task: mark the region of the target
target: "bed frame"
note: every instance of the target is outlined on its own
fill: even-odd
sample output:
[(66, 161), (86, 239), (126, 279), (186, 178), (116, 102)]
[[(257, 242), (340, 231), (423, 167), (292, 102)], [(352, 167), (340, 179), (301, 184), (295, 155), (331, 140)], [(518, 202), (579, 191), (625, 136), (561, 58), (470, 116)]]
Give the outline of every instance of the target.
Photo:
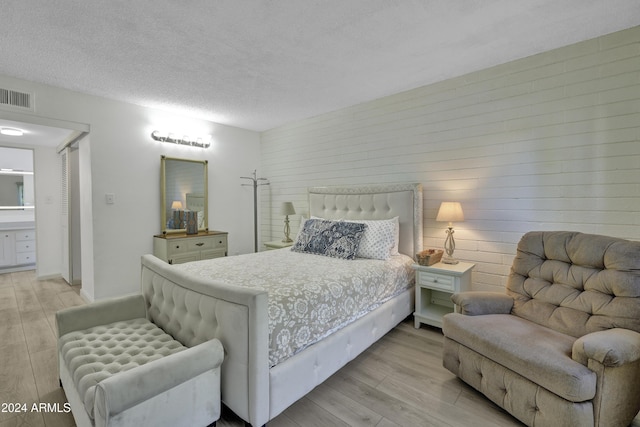
[[(184, 339), (192, 345), (217, 337), (222, 342), (226, 353), (221, 375), (221, 394), (223, 403), (245, 421), (254, 426), (264, 425), (349, 362), (393, 328), (413, 311), (413, 288), (407, 290), (353, 323), (277, 365), (269, 369), (268, 338), (267, 292), (187, 276), (151, 255), (142, 257), (142, 291), (149, 302), (148, 315), (167, 332), (186, 335), (175, 337), (180, 340)], [(399, 252), (412, 256), (422, 250), (422, 188), (420, 184), (400, 184), (396, 185), (347, 187), (315, 187), (309, 189), (309, 215), (332, 219), (388, 219), (398, 216), (400, 225)], [(175, 306), (175, 314), (169, 317), (161, 315), (167, 304)], [(183, 325), (186, 320), (192, 325), (186, 333)], [(171, 322), (182, 323), (182, 328), (172, 327)]]

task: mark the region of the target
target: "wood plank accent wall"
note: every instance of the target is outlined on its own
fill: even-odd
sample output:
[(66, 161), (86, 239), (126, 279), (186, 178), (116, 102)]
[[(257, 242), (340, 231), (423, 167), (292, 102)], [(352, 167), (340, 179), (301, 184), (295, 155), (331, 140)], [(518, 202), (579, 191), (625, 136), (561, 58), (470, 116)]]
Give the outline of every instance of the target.
[[(294, 123), (264, 132), (261, 137), (261, 172), (272, 184), (261, 196), (261, 241), (282, 239), (283, 218), (278, 213), (282, 201), (293, 201), (298, 213), (307, 214), (306, 187), (317, 185), (418, 182), (424, 185), (424, 227), (425, 247), (443, 247), (445, 224), (434, 222), (440, 201), (461, 201), (466, 221), (455, 225), (456, 258), (476, 263), (474, 289), (503, 291), (517, 244), (523, 233), (532, 230), (575, 230), (640, 240), (640, 26), (594, 39)], [(297, 214), (291, 221), (292, 235), (296, 233), (301, 219)]]

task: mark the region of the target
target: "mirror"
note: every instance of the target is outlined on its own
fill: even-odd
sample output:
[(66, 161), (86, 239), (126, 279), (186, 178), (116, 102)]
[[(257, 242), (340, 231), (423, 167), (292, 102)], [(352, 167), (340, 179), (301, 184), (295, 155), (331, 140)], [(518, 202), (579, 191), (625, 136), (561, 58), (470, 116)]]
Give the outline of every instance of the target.
[(35, 202), (34, 193), (33, 154), (33, 150), (29, 149), (24, 149), (0, 147), (0, 209), (7, 210), (15, 210), (34, 209)]
[(208, 199), (207, 195), (208, 169), (208, 161), (180, 159), (161, 156), (161, 221), (163, 234), (182, 232), (186, 232), (185, 211), (191, 211), (196, 213), (197, 227), (199, 231), (208, 229)]

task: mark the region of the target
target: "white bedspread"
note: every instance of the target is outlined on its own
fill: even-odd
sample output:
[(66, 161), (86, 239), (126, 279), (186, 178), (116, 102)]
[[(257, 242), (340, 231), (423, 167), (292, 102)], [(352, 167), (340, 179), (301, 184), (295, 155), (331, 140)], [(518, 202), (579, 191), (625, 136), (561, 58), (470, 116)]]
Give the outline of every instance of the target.
[(287, 248), (244, 255), (227, 257), (175, 265), (176, 268), (198, 276), (210, 278), (229, 284), (267, 290), (269, 297), (270, 366), (275, 365), (367, 313), (414, 284), (413, 259), (404, 255), (397, 255), (386, 261), (367, 259), (345, 260), (291, 251)]

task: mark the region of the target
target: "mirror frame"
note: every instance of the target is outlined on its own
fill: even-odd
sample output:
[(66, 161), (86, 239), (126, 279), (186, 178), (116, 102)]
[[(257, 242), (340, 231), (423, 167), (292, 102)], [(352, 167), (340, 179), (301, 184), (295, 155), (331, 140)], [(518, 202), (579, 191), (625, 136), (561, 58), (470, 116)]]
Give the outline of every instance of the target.
[(167, 209), (166, 184), (167, 174), (166, 172), (166, 161), (179, 161), (200, 164), (203, 166), (204, 209), (204, 227), (199, 228), (198, 231), (208, 231), (208, 160), (195, 160), (172, 157), (162, 155), (161, 158), (161, 208), (161, 228), (162, 234), (185, 233), (187, 229), (167, 229)]

